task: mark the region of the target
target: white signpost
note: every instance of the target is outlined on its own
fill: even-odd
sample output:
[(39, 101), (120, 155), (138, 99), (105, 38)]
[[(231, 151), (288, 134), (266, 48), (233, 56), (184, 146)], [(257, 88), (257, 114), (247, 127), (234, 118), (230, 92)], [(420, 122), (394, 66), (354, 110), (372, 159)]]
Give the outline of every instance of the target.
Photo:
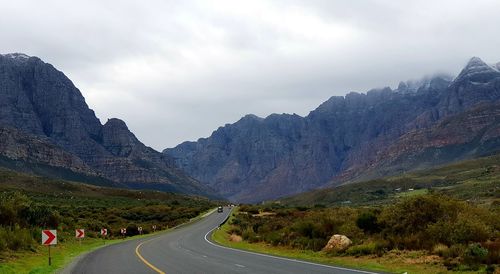
[(139, 234), (143, 235), (142, 234), (143, 228), (142, 227), (138, 227), (138, 230)]
[(108, 230), (106, 228), (102, 228), (101, 231), (101, 236), (103, 237), (103, 241), (105, 245), (105, 239), (108, 233)]
[(57, 243), (57, 230), (42, 230), (42, 244), (48, 246), (48, 261), (49, 267), (51, 264), (51, 259), (50, 246), (52, 245), (56, 245)]
[(76, 229), (75, 232), (75, 236), (78, 240), (79, 238), (79, 243), (81, 246), (81, 242), (84, 237), (85, 237), (85, 233), (84, 229)]

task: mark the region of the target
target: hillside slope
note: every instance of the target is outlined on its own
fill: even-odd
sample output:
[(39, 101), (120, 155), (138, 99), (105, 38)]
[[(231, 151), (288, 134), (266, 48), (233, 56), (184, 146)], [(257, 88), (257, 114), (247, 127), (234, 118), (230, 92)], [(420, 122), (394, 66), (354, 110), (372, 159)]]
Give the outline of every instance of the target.
[(292, 206), (310, 206), (321, 205), (325, 206), (352, 205), (367, 205), (392, 203), (397, 197), (422, 194), (432, 191), (449, 195), (463, 200), (467, 200), (478, 203), (500, 203), (500, 154), (474, 159), (421, 171), (410, 173), (404, 175), (371, 180), (316, 190), (280, 199), (279, 203)]

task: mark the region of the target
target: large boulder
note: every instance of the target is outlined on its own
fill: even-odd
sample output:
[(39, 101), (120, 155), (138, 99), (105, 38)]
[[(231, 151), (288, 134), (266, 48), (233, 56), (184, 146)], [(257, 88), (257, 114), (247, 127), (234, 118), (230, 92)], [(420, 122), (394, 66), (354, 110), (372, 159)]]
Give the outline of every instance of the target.
[(323, 249), (325, 251), (343, 251), (345, 250), (352, 245), (352, 241), (346, 236), (344, 235), (334, 234), (330, 239), (326, 245)]

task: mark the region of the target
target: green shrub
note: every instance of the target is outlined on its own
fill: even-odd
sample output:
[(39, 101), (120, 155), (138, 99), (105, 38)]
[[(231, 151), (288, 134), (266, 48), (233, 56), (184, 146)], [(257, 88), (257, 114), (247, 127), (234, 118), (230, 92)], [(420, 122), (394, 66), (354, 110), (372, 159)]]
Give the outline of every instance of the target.
[(359, 256), (376, 254), (380, 256), (385, 252), (385, 248), (387, 247), (387, 243), (386, 243), (382, 241), (375, 241), (349, 247), (345, 252), (345, 254), (353, 256)]
[(265, 235), (264, 240), (265, 241), (273, 245), (274, 246), (276, 246), (284, 243), (284, 240), (282, 234), (281, 236), (279, 232), (273, 231), (275, 232), (271, 232)]
[(355, 222), (347, 222), (340, 226), (338, 230), (339, 234), (345, 235), (349, 238), (355, 243), (360, 241), (365, 236), (362, 230), (353, 223)]
[(496, 267), (493, 265), (488, 265), (485, 270), (486, 273), (489, 274), (494, 274), (495, 272)]
[(240, 228), (236, 226), (232, 226), (229, 230), (229, 232), (228, 230), (229, 234), (233, 234), (240, 235), (241, 237), (242, 233), (242, 232)]
[(476, 265), (481, 263), (484, 262), (487, 257), (488, 253), (488, 250), (484, 248), (478, 243), (473, 243), (475, 244), (471, 244), (465, 249), (464, 256), (464, 262), (470, 265)]
[(450, 244), (473, 242), (484, 242), (492, 236), (492, 227), (487, 224), (486, 222), (476, 215), (466, 210), (465, 212), (459, 213), (455, 219), (444, 219), (432, 224), (430, 224), (426, 231), (429, 236), (430, 240), (443, 243)]
[(496, 220), (495, 215), (482, 208), (475, 207), (464, 202), (458, 201), (445, 196), (432, 194), (406, 198), (396, 204), (383, 209), (378, 220), (382, 226), (382, 234), (389, 239), (394, 247), (409, 249), (426, 249), (431, 251), (436, 244), (443, 243), (449, 245), (472, 242), (481, 242), (494, 237), (495, 225)]
[(235, 217), (235, 218), (232, 219), (230, 224), (235, 225), (237, 225), (241, 224), (241, 220)]
[(444, 253), (443, 255), (448, 258), (456, 258), (463, 257), (466, 247), (464, 244), (455, 244), (449, 247), (448, 252)]
[(361, 229), (366, 232), (371, 233), (375, 233), (380, 231), (380, 227), (378, 223), (378, 219), (376, 215), (372, 212), (363, 212), (357, 217), (356, 221), (356, 225)]
[(21, 250), (31, 250), (34, 243), (30, 229), (21, 228), (17, 227), (13, 228), (0, 227), (0, 251), (10, 250), (14, 251)]
[(449, 247), (447, 245), (441, 244), (436, 244), (433, 248), (432, 253), (439, 256), (444, 257), (449, 253)]
[(308, 221), (299, 221), (293, 225), (292, 230), (297, 232), (300, 236), (308, 238), (313, 238), (313, 234), (315, 234), (315, 226), (312, 222)]
[(253, 229), (249, 228), (246, 228), (242, 233), (242, 238), (247, 241), (252, 243), (254, 242), (258, 242), (258, 238)]
[(292, 241), (292, 246), (296, 248), (304, 250), (308, 250), (319, 251), (326, 245), (327, 241), (326, 239), (315, 238), (313, 239), (305, 237), (298, 237)]

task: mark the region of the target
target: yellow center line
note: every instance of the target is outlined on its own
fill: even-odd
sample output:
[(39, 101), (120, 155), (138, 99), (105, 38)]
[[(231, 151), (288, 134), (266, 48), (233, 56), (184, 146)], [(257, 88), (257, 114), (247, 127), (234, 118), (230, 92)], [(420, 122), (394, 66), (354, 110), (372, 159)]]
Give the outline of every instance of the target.
[(135, 252), (136, 254), (143, 263), (155, 271), (160, 274), (166, 274), (166, 273), (162, 271), (153, 265), (149, 262), (140, 254), (139, 250), (140, 248), (143, 244), (153, 240), (155, 239), (152, 239), (147, 241), (142, 242), (136, 247)]

